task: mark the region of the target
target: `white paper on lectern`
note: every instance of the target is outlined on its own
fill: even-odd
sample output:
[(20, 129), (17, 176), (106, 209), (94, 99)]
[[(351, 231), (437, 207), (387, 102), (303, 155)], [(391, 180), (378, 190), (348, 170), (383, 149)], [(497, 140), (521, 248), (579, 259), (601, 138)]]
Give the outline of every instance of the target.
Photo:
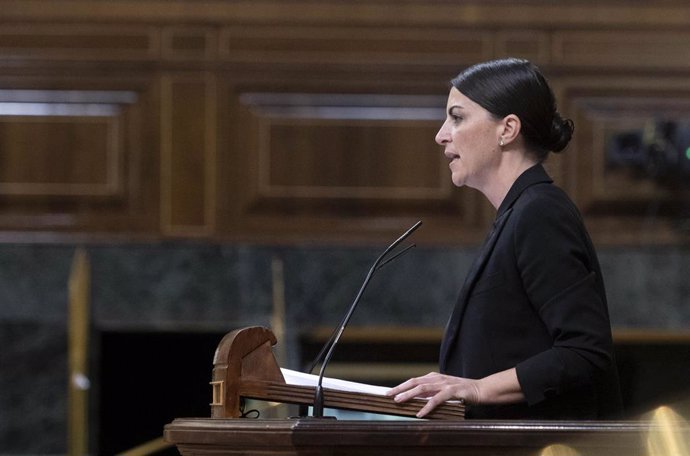
[[(384, 396), (391, 389), (387, 387), (372, 385), (332, 378), (324, 377), (321, 384), (324, 388), (343, 391), (372, 394)], [(316, 386), (318, 382), (318, 376), (288, 369), (280, 368), (287, 384), (301, 386)]]

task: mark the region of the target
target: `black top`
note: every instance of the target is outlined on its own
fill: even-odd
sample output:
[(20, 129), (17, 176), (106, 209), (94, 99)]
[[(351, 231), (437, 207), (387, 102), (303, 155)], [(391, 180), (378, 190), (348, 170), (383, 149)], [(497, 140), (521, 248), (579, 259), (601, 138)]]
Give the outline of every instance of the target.
[(611, 332), (604, 285), (597, 257), (579, 211), (564, 192), (554, 185), (541, 165), (536, 165), (523, 173), (512, 186), (498, 210), (494, 224), (467, 276), (444, 336), (440, 357), (440, 371), (447, 374), (476, 379), (514, 367), (527, 402), (501, 406), (475, 406), (468, 409), (467, 418), (576, 419), (600, 419), (620, 416), (622, 408), (617, 372), (613, 356)]

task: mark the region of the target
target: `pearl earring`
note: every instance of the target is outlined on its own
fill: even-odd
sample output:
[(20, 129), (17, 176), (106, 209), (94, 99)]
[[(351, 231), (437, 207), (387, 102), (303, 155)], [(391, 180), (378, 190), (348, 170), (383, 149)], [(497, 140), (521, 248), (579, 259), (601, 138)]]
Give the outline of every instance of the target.
[(501, 137), (499, 142), (499, 146), (503, 147), (504, 145), (504, 141), (502, 137)]

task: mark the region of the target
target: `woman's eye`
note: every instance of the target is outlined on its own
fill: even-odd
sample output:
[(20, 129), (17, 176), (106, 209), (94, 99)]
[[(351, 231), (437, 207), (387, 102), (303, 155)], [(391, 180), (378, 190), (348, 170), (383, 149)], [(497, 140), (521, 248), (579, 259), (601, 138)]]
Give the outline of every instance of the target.
[(462, 117), (457, 115), (452, 115), (450, 116), (454, 123), (457, 123), (462, 120)]

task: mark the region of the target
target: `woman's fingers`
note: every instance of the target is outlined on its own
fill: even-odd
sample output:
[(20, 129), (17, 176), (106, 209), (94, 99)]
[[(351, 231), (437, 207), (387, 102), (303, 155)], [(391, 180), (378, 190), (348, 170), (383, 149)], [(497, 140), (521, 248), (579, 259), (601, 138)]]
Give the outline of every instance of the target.
[(427, 403), (420, 410), (416, 415), (418, 418), (422, 418), (432, 411), (437, 407), (446, 401), (453, 398), (452, 395), (449, 395), (449, 389), (439, 391), (437, 394), (436, 394), (428, 399)]
[(445, 375), (433, 372), (421, 377), (412, 378), (390, 390), (388, 396), (394, 396), (395, 402), (404, 402), (416, 397), (428, 399), (426, 403), (418, 413), (417, 417), (421, 417), (425, 416), (441, 404), (449, 400), (465, 400), (469, 403), (473, 403), (477, 394), (475, 380)]
[(425, 383), (423, 384), (419, 384), (410, 389), (397, 394), (393, 397), (396, 402), (404, 402), (408, 400), (416, 397), (425, 398), (432, 396), (438, 392), (438, 386), (434, 384)]
[(423, 384), (427, 383), (436, 376), (441, 374), (435, 372), (431, 372), (421, 377), (412, 378), (402, 383), (388, 391), (387, 396), (394, 396)]

